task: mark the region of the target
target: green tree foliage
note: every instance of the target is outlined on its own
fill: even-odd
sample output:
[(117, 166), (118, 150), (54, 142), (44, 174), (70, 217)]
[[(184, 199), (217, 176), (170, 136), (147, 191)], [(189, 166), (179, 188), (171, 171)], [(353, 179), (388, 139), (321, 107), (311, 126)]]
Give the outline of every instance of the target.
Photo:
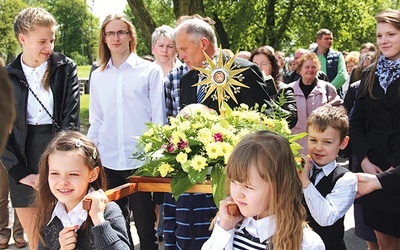
[[(334, 47), (339, 50), (359, 50), (360, 45), (365, 42), (375, 42), (375, 23), (374, 16), (379, 12), (388, 8), (398, 8), (399, 0), (362, 0), (358, 1), (348, 0), (307, 0), (249, 0), (245, 1), (233, 0), (198, 0), (194, 1), (182, 0), (173, 0), (172, 2), (167, 0), (149, 1), (140, 0), (143, 4), (140, 11), (150, 13), (156, 26), (171, 23), (171, 16), (166, 9), (172, 9), (175, 15), (175, 19), (181, 15), (197, 13), (212, 18), (215, 22), (216, 33), (223, 48), (229, 48), (235, 52), (239, 50), (250, 50), (263, 45), (270, 45), (276, 49), (291, 53), (296, 49), (300, 47), (306, 48), (315, 41), (316, 32), (322, 28), (329, 28), (334, 34)], [(143, 47), (145, 44), (140, 44), (140, 51), (151, 51)], [(141, 23), (136, 22), (138, 30), (142, 30)], [(129, 8), (137, 8), (132, 3)], [(128, 0), (128, 2), (139, 2), (136, 0)], [(147, 36), (142, 36), (145, 40)]]
[[(172, 0), (128, 0), (129, 5), (124, 12), (132, 21), (132, 22), (136, 28), (137, 34), (138, 45), (137, 46), (137, 53), (140, 55), (151, 55), (151, 35), (155, 28), (164, 24), (174, 27), (175, 16), (174, 15), (172, 6), (173, 6)], [(140, 13), (148, 11), (149, 17), (153, 21), (150, 23), (142, 17), (147, 16)], [(133, 13), (132, 9), (134, 7), (138, 10)], [(149, 32), (142, 32), (146, 30)]]
[[(215, 22), (215, 27), (219, 43), (224, 48), (229, 48), (234, 52), (241, 50), (250, 50), (263, 45), (271, 45), (276, 49), (291, 53), (296, 49), (300, 47), (306, 48), (315, 41), (316, 32), (321, 28), (329, 28), (334, 34), (334, 48), (340, 50), (359, 50), (360, 45), (365, 42), (375, 42), (375, 23), (374, 16), (379, 12), (388, 8), (396, 9), (400, 7), (400, 0), (306, 0), (190, 0), (128, 0), (128, 5), (125, 11), (131, 18), (137, 30), (138, 36), (138, 55), (151, 54), (151, 34), (156, 27), (165, 24), (174, 27), (175, 20), (182, 15), (191, 15), (195, 13), (212, 18)], [(42, 6), (55, 16), (59, 25), (58, 32), (56, 38), (55, 50), (62, 52), (71, 57), (80, 64), (88, 64), (95, 60), (97, 51), (99, 30), (99, 20), (91, 14), (90, 9), (85, 0), (0, 0), (0, 16), (2, 21), (0, 25), (0, 56), (9, 61), (19, 52), (19, 46), (14, 36), (12, 27), (15, 17), (24, 6)]]
[(90, 64), (95, 60), (97, 49), (99, 20), (91, 14), (85, 0), (49, 0), (47, 3), (47, 10), (54, 15), (59, 25), (57, 32), (56, 38), (55, 51), (61, 52), (75, 60), (78, 65), (86, 64)]
[(0, 55), (7, 63), (11, 61), (19, 51), (19, 44), (16, 38), (15, 38), (13, 26), (14, 20), (17, 15), (25, 6), (21, 0), (0, 0), (0, 38), (1, 36), (0, 43)]

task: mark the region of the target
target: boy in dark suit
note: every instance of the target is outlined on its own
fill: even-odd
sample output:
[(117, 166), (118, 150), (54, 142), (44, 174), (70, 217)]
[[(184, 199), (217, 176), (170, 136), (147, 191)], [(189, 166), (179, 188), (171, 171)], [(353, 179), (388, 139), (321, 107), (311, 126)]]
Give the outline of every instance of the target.
[(343, 239), (344, 235), (344, 216), (353, 203), (357, 190), (357, 179), (355, 175), (343, 167), (337, 165), (336, 158), (339, 150), (345, 148), (349, 140), (348, 134), (349, 126), (346, 110), (340, 106), (324, 105), (314, 110), (309, 117), (307, 122), (308, 142), (308, 151), (309, 155), (303, 170), (299, 174), (303, 187), (304, 198), (309, 224), (321, 237), (325, 244), (327, 250), (344, 250), (346, 247)]

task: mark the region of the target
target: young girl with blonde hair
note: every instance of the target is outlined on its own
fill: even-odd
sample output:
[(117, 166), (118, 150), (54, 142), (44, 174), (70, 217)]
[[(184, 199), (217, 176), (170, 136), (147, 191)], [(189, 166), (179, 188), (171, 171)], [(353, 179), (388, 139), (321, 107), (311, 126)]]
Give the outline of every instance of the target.
[[(38, 191), (36, 198), (38, 212), (34, 229), (35, 236), (40, 238), (39, 249), (131, 249), (124, 217), (118, 205), (113, 202), (108, 202), (107, 197), (103, 191), (106, 187), (106, 179), (105, 174), (98, 151), (94, 143), (78, 132), (60, 132), (48, 145), (40, 160), (39, 169)], [(90, 199), (92, 203), (89, 211), (83, 210), (82, 199)]]
[(30, 248), (34, 250), (37, 244), (32, 235), (33, 222), (37, 209), (31, 206), (36, 188), (38, 161), (46, 145), (54, 135), (56, 131), (65, 130), (79, 130), (80, 93), (76, 65), (71, 59), (62, 54), (53, 51), (57, 24), (55, 18), (43, 8), (26, 8), (19, 13), (15, 20), (14, 27), (15, 36), (22, 47), (22, 53), (6, 66), (14, 90), (15, 104), (17, 115), (13, 125), (9, 139), (1, 159), (9, 175), (9, 183), (11, 202), (28, 237)]
[[(306, 211), (302, 204), (302, 186), (297, 174), (295, 162), (288, 140), (274, 132), (266, 131), (258, 131), (244, 137), (235, 148), (226, 166), (227, 179), (229, 179), (230, 197), (220, 202), (220, 210), (215, 227), (209, 240), (204, 244), (202, 249), (276, 249), (289, 249), (293, 250), (306, 249), (326, 249), (320, 237), (308, 227), (305, 221), (306, 217)], [(233, 204), (237, 205), (240, 211), (237, 215), (228, 212), (229, 208)]]

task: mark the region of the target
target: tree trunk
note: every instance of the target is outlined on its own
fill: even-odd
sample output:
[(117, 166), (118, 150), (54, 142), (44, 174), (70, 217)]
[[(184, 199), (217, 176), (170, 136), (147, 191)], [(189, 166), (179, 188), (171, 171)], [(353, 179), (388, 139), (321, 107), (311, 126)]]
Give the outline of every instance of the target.
[[(190, 15), (197, 14), (198, 12), (198, 1), (189, 0), (173, 0), (173, 4), (174, 12), (177, 20), (180, 16), (186, 15)], [(202, 5), (202, 1), (199, 1), (201, 3)]]
[(213, 19), (215, 22), (215, 29), (217, 33), (221, 47), (225, 49), (230, 49), (230, 44), (228, 36), (225, 30), (222, 22), (219, 18), (217, 14), (218, 13), (213, 13)]
[(267, 39), (264, 44), (265, 45), (269, 45), (273, 47), (276, 45), (274, 43), (276, 35), (275, 30), (275, 7), (276, 1), (274, 0), (269, 0), (267, 5), (265, 15), (266, 13), (266, 35)]
[(149, 46), (150, 49), (151, 47), (151, 36), (153, 32), (157, 26), (154, 20), (146, 8), (144, 4), (143, 0), (128, 0), (128, 3), (134, 17), (137, 22), (138, 27), (136, 28), (140, 29), (146, 41)]

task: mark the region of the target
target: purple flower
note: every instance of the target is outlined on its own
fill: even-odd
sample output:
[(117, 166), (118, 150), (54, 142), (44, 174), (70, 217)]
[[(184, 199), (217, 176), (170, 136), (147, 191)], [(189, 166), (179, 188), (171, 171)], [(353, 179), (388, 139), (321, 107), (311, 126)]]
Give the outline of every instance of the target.
[(214, 136), (214, 141), (217, 142), (223, 142), (223, 135), (220, 133), (216, 133)]
[(175, 149), (174, 145), (170, 143), (170, 144), (167, 145), (167, 150), (169, 153), (173, 153), (175, 150)]
[(184, 141), (181, 139), (180, 140), (177, 144), (178, 148), (178, 149), (182, 150), (186, 148), (188, 146), (188, 142)]

